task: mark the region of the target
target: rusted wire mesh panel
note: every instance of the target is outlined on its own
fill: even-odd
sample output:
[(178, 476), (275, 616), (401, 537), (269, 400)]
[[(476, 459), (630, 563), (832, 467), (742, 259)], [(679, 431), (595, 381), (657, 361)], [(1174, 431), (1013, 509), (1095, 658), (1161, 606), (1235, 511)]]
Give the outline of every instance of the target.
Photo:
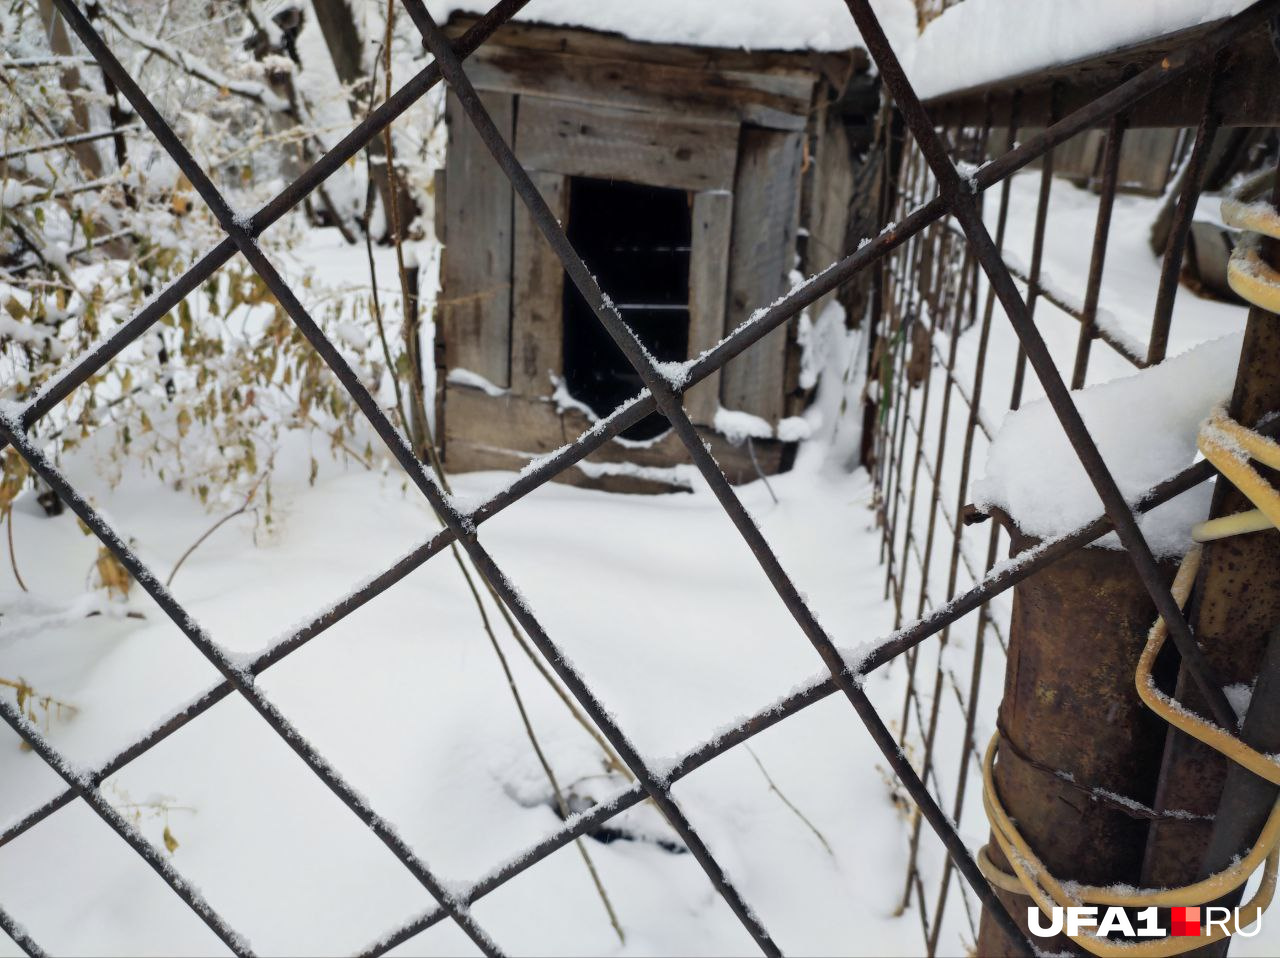
[[(197, 890), (107, 802), (99, 789), (104, 780), (230, 696), (244, 700), (423, 887), (423, 913), (369, 946), (378, 955), (447, 917), (488, 955), (500, 950), (470, 911), (475, 902), (580, 836), (646, 798), (655, 803), (762, 953), (782, 952), (672, 796), (672, 785), (710, 760), (831, 694), (841, 694), (948, 855), (947, 874), (959, 872), (972, 908), (986, 907), (1015, 941), (1017, 928), (982, 876), (954, 824), (965, 788), (948, 795), (940, 786), (931, 754), (914, 764), (861, 688), (864, 675), (906, 652), (920, 687), (932, 683), (934, 696), (910, 695), (905, 709), (917, 726), (937, 728), (937, 705), (953, 682), (970, 728), (979, 698), (971, 679), (935, 653), (964, 615), (979, 610), (978, 636), (1000, 636), (983, 604), (1043, 566), (1112, 530), (1118, 533), (1180, 649), (1213, 703), (1226, 707), (1136, 524), (1072, 402), (1018, 286), (980, 215), (979, 197), (1019, 169), (1204, 63), (1219, 49), (1265, 20), (1280, 4), (1266, 0), (973, 172), (959, 172), (954, 157), (984, 157), (990, 129), (954, 131), (950, 152), (934, 120), (919, 103), (867, 0), (848, 0), (848, 7), (912, 138), (902, 190), (885, 199), (885, 219), (895, 224), (749, 321), (695, 360), (678, 367), (654, 362), (596, 283), (466, 78), (465, 59), (528, 1), (502, 0), (451, 46), (420, 0), (402, 2), (435, 59), (278, 195), (253, 215), (236, 214), (73, 0), (53, 0), (80, 41), (211, 210), (227, 237), (193, 267), (25, 405), (0, 417), (0, 437), (62, 498), (222, 677), (218, 684), (97, 768), (72, 767), (10, 703), (0, 701), (0, 715), (63, 780), (66, 790), (2, 832), (5, 844), (69, 804), (81, 800), (124, 840), (235, 954), (250, 954), (250, 946)], [(254, 658), (232, 657), (186, 611), (101, 513), (71, 484), (27, 430), (237, 254), (246, 260), (332, 372), (445, 527), (441, 532)], [(255, 241), (258, 237), (442, 79), (447, 82), (540, 233), (609, 335), (634, 367), (646, 388), (577, 440), (532, 464), (510, 486), (465, 512), (447, 495)], [(257, 677), (453, 544), (463, 549), (586, 713), (629, 767), (636, 783), (469, 886), (446, 886), (399, 834), (298, 731), (255, 682)], [(666, 419), (830, 675), (658, 768), (639, 753), (485, 548), (482, 524), (654, 411)], [(890, 586), (901, 628), (859, 661), (846, 661), (793, 583), (689, 420), (683, 393), (866, 268), (882, 270), (887, 320), (880, 363), (896, 377), (898, 401), (883, 405), (877, 464)], [(1106, 507), (1106, 515), (1037, 550), (1018, 566), (990, 571), (998, 538), (973, 566), (957, 534), (961, 502), (940, 480), (944, 449), (928, 449), (924, 410), (906, 384), (912, 349), (943, 355), (954, 373), (955, 332), (982, 308), (983, 322), (992, 322), (992, 297), (1003, 307), (1026, 357)], [(939, 387), (926, 358), (921, 389), (941, 390), (945, 416), (968, 421), (960, 452), (968, 460), (975, 435), (985, 429), (955, 375)], [(1137, 508), (1146, 509), (1209, 477), (1209, 469), (1198, 465), (1171, 479)], [(0, 925), (29, 954), (40, 954), (39, 944), (20, 929), (21, 917), (0, 909)], [(935, 563), (949, 572), (945, 593), (926, 591), (932, 576), (907, 570)], [(925, 914), (926, 937), (935, 944), (942, 922)], [(959, 592), (961, 566), (972, 587)], [(979, 276), (991, 291), (983, 303)]]
[[(1145, 131), (1126, 122), (1134, 100), (1114, 98), (1110, 109), (1085, 108), (1063, 119), (1053, 96), (1025, 102), (1020, 90), (980, 93), (940, 111), (925, 143), (923, 122), (881, 140), (887, 164), (898, 162), (880, 197), (884, 218), (901, 223), (948, 189), (935, 171), (941, 149), (979, 188), (975, 203), (991, 242), (974, 246), (972, 225), (956, 214), (934, 220), (880, 262), (881, 321), (868, 372), (877, 405), (871, 462), (885, 576), (884, 595), (893, 604), (896, 626), (951, 608), (959, 596), (967, 616), (950, 616), (937, 641), (917, 646), (904, 654), (905, 692), (893, 729), (913, 766), (964, 831), (984, 832), (979, 746), (994, 730), (1007, 649), (1008, 605), (983, 585), (1012, 546), (1006, 528), (971, 505), (972, 491), (1003, 411), (1017, 409), (1028, 399), (1046, 395), (1060, 417), (1070, 400), (1045, 374), (1049, 356), (1035, 357), (1034, 338), (1009, 336), (1008, 321), (1059, 327), (1076, 343), (1061, 367), (1060, 386), (1080, 389), (1091, 381), (1091, 358), (1100, 379), (1160, 363), (1168, 350), (1174, 302), (1209, 153), (1221, 119), (1220, 62), (1207, 57), (1194, 86), (1198, 123), (1160, 141), (1172, 145), (1173, 184), (1164, 258), (1150, 297), (1153, 308), (1145, 343), (1115, 326), (1101, 299), (1116, 196), (1125, 189), (1123, 144)], [(902, 873), (901, 909), (917, 909), (931, 955), (944, 936), (978, 934), (975, 904), (961, 883), (962, 914), (948, 910), (954, 865), (922, 839), (917, 815)], [(1054, 238), (1049, 208), (1082, 182), (1097, 196), (1089, 210), (1091, 239), (1058, 223), (1058, 243), (1088, 244), (1087, 271), (1052, 279), (1045, 267), (1047, 240)], [(1002, 167), (1010, 144), (1041, 144), (1047, 133), (1052, 139), (1014, 191), (1012, 177), (985, 191), (991, 166)], [(1140, 541), (1133, 559), (1155, 598), (1159, 593)], [(1082, 151), (1092, 151), (1083, 182), (1060, 159), (1077, 164)], [(1012, 218), (1031, 227), (1020, 245), (1009, 235)], [(1181, 491), (1201, 470), (1187, 470), (1166, 492)], [(1038, 379), (1026, 376), (1029, 361)]]

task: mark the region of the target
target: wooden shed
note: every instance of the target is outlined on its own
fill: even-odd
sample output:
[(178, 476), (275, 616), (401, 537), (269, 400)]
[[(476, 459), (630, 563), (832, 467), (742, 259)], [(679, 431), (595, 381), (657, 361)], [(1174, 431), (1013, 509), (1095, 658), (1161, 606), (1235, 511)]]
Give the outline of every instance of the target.
[[(661, 362), (695, 357), (788, 289), (797, 269), (809, 275), (842, 255), (856, 160), (868, 144), (878, 95), (861, 49), (750, 51), (638, 40), (582, 27), (521, 22), (504, 26), (466, 65), (496, 122), (625, 320)], [(444, 247), (436, 342), (438, 433), (449, 470), (513, 469), (566, 443), (641, 389), (640, 381), (581, 298), (450, 93), (446, 170), (437, 186), (436, 229)], [(812, 394), (794, 321), (685, 394), (686, 408), (733, 482), (789, 468), (801, 430), (784, 421), (801, 413)], [(681, 486), (685, 450), (656, 413), (562, 477), (569, 482), (623, 491), (659, 491)], [(455, 37), (475, 20), (455, 13), (447, 27)]]

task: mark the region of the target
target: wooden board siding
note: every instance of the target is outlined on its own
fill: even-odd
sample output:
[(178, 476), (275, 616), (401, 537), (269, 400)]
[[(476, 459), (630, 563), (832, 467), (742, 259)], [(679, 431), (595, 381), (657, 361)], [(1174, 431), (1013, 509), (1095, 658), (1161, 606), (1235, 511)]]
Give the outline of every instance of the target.
[(516, 136), (519, 158), (528, 168), (553, 171), (569, 175), (622, 180), (654, 186), (693, 190), (732, 188), (739, 126), (733, 121), (674, 117), (645, 111), (524, 95), (519, 100)]
[[(804, 244), (803, 272), (809, 277), (843, 258), (848, 251), (844, 249), (855, 185), (848, 131), (837, 112), (824, 109), (816, 120), (816, 127), (820, 132), (811, 148), (813, 158), (805, 191), (806, 206), (801, 219), (808, 229), (808, 236)], [(818, 300), (809, 310), (814, 321), (837, 294), (832, 293)]]
[[(728, 250), (730, 246), (733, 216), (733, 195), (726, 191), (702, 191), (693, 196), (689, 290), (689, 313), (690, 319), (688, 354), (691, 359), (717, 344), (724, 334), (728, 286)], [(685, 393), (684, 403), (690, 417), (696, 424), (712, 425), (719, 403), (721, 374), (717, 371)]]
[[(513, 291), (511, 337), (511, 388), (518, 394), (531, 397), (548, 396), (554, 391), (552, 377), (563, 376), (563, 287), (565, 275), (559, 259), (534, 224), (523, 203), (517, 203), (514, 215), (513, 258)], [(555, 216), (562, 224), (568, 221), (568, 179), (561, 174), (532, 170), (529, 175)], [(526, 161), (517, 132), (517, 153), (522, 162)]]
[[(491, 396), (479, 389), (451, 382), (445, 386), (448, 409), (445, 466), (451, 473), (491, 469), (519, 470), (536, 456), (546, 454), (578, 438), (592, 424), (580, 410), (571, 407), (561, 411), (550, 401), (510, 395)], [(640, 445), (608, 442), (587, 459), (594, 463), (633, 463), (640, 466), (662, 468), (691, 462), (675, 432), (669, 431), (651, 443)], [(745, 445), (735, 446), (709, 428), (699, 427), (701, 437), (711, 444), (712, 452), (731, 482), (738, 484), (756, 479), (758, 475)], [(558, 481), (622, 492), (670, 492), (669, 484), (623, 476), (592, 477), (573, 467), (557, 477)], [(778, 473), (791, 458), (786, 445), (775, 440), (757, 440), (753, 446), (762, 472), (770, 474)]]
[[(622, 35), (577, 27), (563, 27), (516, 21), (503, 24), (486, 45), (565, 54), (630, 60), (725, 73), (744, 72), (762, 74), (815, 72), (815, 64), (837, 75), (866, 71), (870, 62), (867, 52), (859, 48), (842, 52), (821, 52), (742, 49), (632, 40)], [(451, 38), (457, 38), (479, 20), (473, 14), (455, 13), (444, 28)]]
[(1126, 131), (1122, 145), (1118, 175), (1119, 186), (1122, 191), (1158, 196), (1163, 194), (1171, 176), (1174, 153), (1179, 141), (1180, 130), (1165, 128), (1131, 128)]
[(717, 72), (691, 67), (678, 67), (635, 60), (566, 55), (532, 49), (508, 49), (488, 43), (467, 60), (467, 73), (479, 89), (516, 94), (528, 94), (614, 107), (648, 110), (676, 118), (694, 118), (739, 121), (782, 130), (803, 130), (811, 104), (816, 77), (812, 72), (751, 73), (743, 71)]
[[(752, 127), (743, 127), (734, 196), (733, 233), (729, 261), (729, 297), (726, 332), (748, 319), (756, 309), (769, 305), (784, 292), (794, 260), (800, 193), (802, 133), (775, 131)], [(784, 382), (787, 330), (781, 327), (726, 365), (722, 373), (721, 396), (724, 407), (751, 413), (775, 424), (784, 414)]]
[[(441, 297), (439, 311), (447, 368), (470, 370), (505, 388), (509, 382), (513, 190), (450, 92), (446, 106), (450, 135), (445, 182), (445, 226)], [(483, 93), (482, 98), (500, 132), (510, 140), (513, 126), (514, 98), (507, 94)]]

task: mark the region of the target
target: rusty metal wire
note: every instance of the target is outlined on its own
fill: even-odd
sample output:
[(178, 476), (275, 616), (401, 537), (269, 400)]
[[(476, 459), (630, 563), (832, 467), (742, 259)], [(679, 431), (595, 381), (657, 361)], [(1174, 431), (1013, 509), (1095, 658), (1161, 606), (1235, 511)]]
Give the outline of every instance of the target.
[[(950, 626), (1046, 565), (1107, 533), (1119, 532), (1179, 646), (1206, 687), (1217, 691), (1166, 588), (1161, 584), (1134, 516), (1210, 477), (1203, 463), (1170, 478), (1132, 509), (1120, 497), (1051, 360), (999, 251), (1003, 228), (993, 241), (978, 214), (975, 196), (1001, 182), (1006, 203), (1009, 176), (1083, 130), (1121, 115), (1134, 103), (1204, 62), (1280, 7), (1280, 0), (1263, 0), (1185, 48), (1011, 149), (963, 181), (928, 115), (916, 98), (867, 0), (847, 0), (850, 11), (920, 152), (912, 173), (921, 198), (927, 185), (939, 192), (919, 206), (905, 193), (896, 224), (756, 316), (674, 376), (658, 367), (614, 310), (491, 121), (465, 74), (464, 60), (528, 1), (502, 0), (451, 46), (419, 0), (402, 1), (435, 59), (255, 215), (238, 217), (73, 0), (53, 0), (74, 33), (202, 197), (228, 236), (97, 347), (87, 352), (13, 416), (0, 417), (0, 448), (8, 444), (66, 502), (221, 675), (221, 682), (94, 770), (73, 768), (17, 710), (0, 701), (0, 716), (64, 779), (67, 789), (0, 833), (1, 847), (79, 797), (124, 839), (234, 953), (251, 954), (248, 944), (101, 795), (103, 781), (231, 694), (241, 696), (424, 887), (433, 903), (424, 913), (370, 945), (366, 954), (381, 954), (448, 916), (488, 955), (500, 949), (471, 916), (470, 905), (562, 847), (647, 797), (655, 803), (764, 954), (782, 953), (670, 793), (674, 783), (723, 753), (837, 691), (847, 698), (892, 770), (948, 852), (948, 868), (963, 874), (973, 893), (1029, 955), (1031, 948), (978, 870), (956, 827), (963, 789), (949, 814), (926, 785), (931, 770), (917, 771), (862, 689), (863, 677), (905, 652), (914, 666), (920, 643), (937, 634), (945, 645)], [(1105, 515), (1034, 552), (1017, 565), (994, 570), (995, 534), (984, 572), (965, 593), (957, 593), (957, 567), (969, 561), (953, 537), (946, 602), (929, 602), (922, 591), (913, 623), (901, 628), (905, 557), (896, 561), (889, 542), (887, 569), (899, 613), (896, 631), (859, 662), (846, 661), (821, 626), (693, 428), (682, 406), (682, 393), (868, 267), (879, 265), (915, 298), (924, 290), (916, 273), (927, 229), (931, 238), (950, 235), (945, 253), (934, 258), (931, 290), (944, 295), (949, 323), (976, 312), (979, 269), (1014, 324), (1023, 348), (1107, 507)], [(233, 659), (195, 622), (119, 535), (26, 434), (32, 426), (240, 252), (335, 375), (446, 527), (413, 552), (249, 662)], [(532, 464), (510, 486), (469, 512), (462, 512), (440, 487), (256, 243), (256, 237), (296, 205), (442, 78), (448, 83), (573, 281), (645, 383), (645, 391), (564, 448)], [(446, 888), (401, 837), (297, 731), (256, 686), (256, 677), (392, 586), (452, 543), (458, 543), (634, 774), (637, 784), (580, 816), (465, 889)], [(694, 748), (661, 774), (647, 764), (553, 641), (479, 540), (479, 526), (654, 411), (666, 417), (786, 607), (823, 661), (830, 676), (764, 709), (728, 733)], [(905, 435), (912, 424), (923, 447), (925, 428), (899, 403), (880, 441), (897, 458), (877, 468), (881, 488), (895, 488), (880, 510), (915, 505), (916, 480), (903, 492)], [(947, 383), (969, 407), (965, 459), (980, 422), (980, 378), (966, 399), (953, 374)], [(28, 954), (41, 954), (39, 945), (2, 909), (0, 925)], [(931, 950), (935, 947), (946, 895), (945, 880), (933, 921), (923, 922)], [(914, 553), (927, 565), (937, 530), (932, 508), (925, 542)], [(967, 698), (955, 687), (971, 728), (978, 698), (972, 684)], [(936, 727), (943, 672), (938, 668), (930, 727)], [(937, 501), (942, 448), (930, 466)], [(986, 132), (968, 142), (977, 156), (986, 149)], [(957, 220), (964, 239), (944, 224), (948, 216)], [(944, 521), (954, 528), (963, 502)], [(920, 876), (913, 873), (909, 884), (922, 894)], [(991, 298), (982, 321), (991, 323)], [(954, 341), (947, 370), (954, 372)]]
[[(953, 820), (959, 824), (980, 763), (974, 739), (979, 716), (992, 716), (1000, 690), (981, 686), (987, 657), (1002, 656), (1007, 647), (1000, 614), (967, 599), (986, 580), (1009, 540), (1000, 524), (975, 525), (988, 517), (965, 511), (974, 459), (993, 439), (983, 414), (984, 392), (1005, 387), (1012, 410), (1023, 401), (1027, 352), (1020, 348), (1009, 381), (997, 381), (987, 364), (998, 285), (988, 281), (982, 303), (977, 294), (977, 261), (956, 245), (967, 229), (953, 217), (920, 232), (891, 256), (883, 270), (884, 327), (880, 381), (882, 413), (874, 437), (874, 480), (887, 597), (893, 601), (897, 623), (928, 610), (947, 609), (957, 600), (979, 613), (966, 624), (963, 647), (948, 646), (950, 624), (942, 628), (927, 668), (917, 647), (906, 652), (905, 690), (896, 729), (899, 741), (940, 801), (950, 800)], [(1143, 369), (1165, 359), (1178, 282), (1214, 133), (1221, 122), (1217, 97), (1222, 73), (1221, 54), (1204, 60), (1207, 78), (1199, 124), (1179, 136), (1184, 173), (1170, 226), (1147, 344), (1142, 350), (1098, 321), (1112, 210), (1120, 187), (1120, 152), (1132, 103), (1094, 117), (1094, 125), (1107, 127), (1097, 171), (1098, 210), (1082, 298), (1076, 301), (1048, 283), (1042, 272), (1049, 212), (1056, 175), (1053, 148), (1041, 156), (1028, 266), (1005, 244), (1013, 184), (1006, 177), (985, 220), (996, 224), (992, 245), (1008, 272), (1025, 291), (1025, 317), (1034, 317), (1041, 299), (1079, 326), (1074, 357), (1068, 361), (1072, 391), (1086, 384), (1094, 339), (1132, 367)], [(993, 155), (992, 138), (1014, 144), (1025, 127), (1059, 127), (1055, 97), (1047, 105), (1048, 115), (1025, 115), (1021, 91), (1013, 91), (995, 108), (990, 91), (982, 97), (981, 125), (945, 127), (950, 155), (973, 166)], [(928, 953), (935, 954), (945, 923), (953, 866), (949, 858), (936, 867), (920, 843), (920, 820), (914, 819), (899, 908), (914, 907), (921, 915)], [(909, 130), (901, 144), (884, 142), (882, 149), (900, 149), (903, 160), (895, 178), (886, 183), (886, 215), (896, 219), (928, 199), (939, 187), (924, 151)], [(960, 753), (939, 755), (939, 724), (964, 728)], [(938, 537), (951, 552), (944, 587), (933, 563)], [(963, 370), (957, 367), (957, 347), (962, 337), (976, 333), (976, 347)], [(957, 596), (961, 566), (972, 588)], [(957, 425), (952, 400), (958, 400), (965, 420)], [(957, 763), (951, 771), (938, 768), (941, 758)], [(932, 902), (924, 901), (928, 884), (934, 885)], [(955, 701), (944, 692), (944, 681), (951, 683)], [(1088, 136), (1090, 129), (1076, 125), (1076, 136)], [(959, 460), (948, 449), (959, 439)], [(966, 906), (965, 920), (974, 928), (974, 916)], [(988, 648), (993, 634), (1000, 648)]]

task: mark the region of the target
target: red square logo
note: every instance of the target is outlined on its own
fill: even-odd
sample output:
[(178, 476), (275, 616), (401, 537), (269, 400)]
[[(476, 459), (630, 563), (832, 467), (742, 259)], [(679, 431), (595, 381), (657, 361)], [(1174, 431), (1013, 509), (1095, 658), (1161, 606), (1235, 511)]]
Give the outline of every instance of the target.
[(1200, 936), (1200, 907), (1172, 907), (1171, 912), (1171, 936)]

